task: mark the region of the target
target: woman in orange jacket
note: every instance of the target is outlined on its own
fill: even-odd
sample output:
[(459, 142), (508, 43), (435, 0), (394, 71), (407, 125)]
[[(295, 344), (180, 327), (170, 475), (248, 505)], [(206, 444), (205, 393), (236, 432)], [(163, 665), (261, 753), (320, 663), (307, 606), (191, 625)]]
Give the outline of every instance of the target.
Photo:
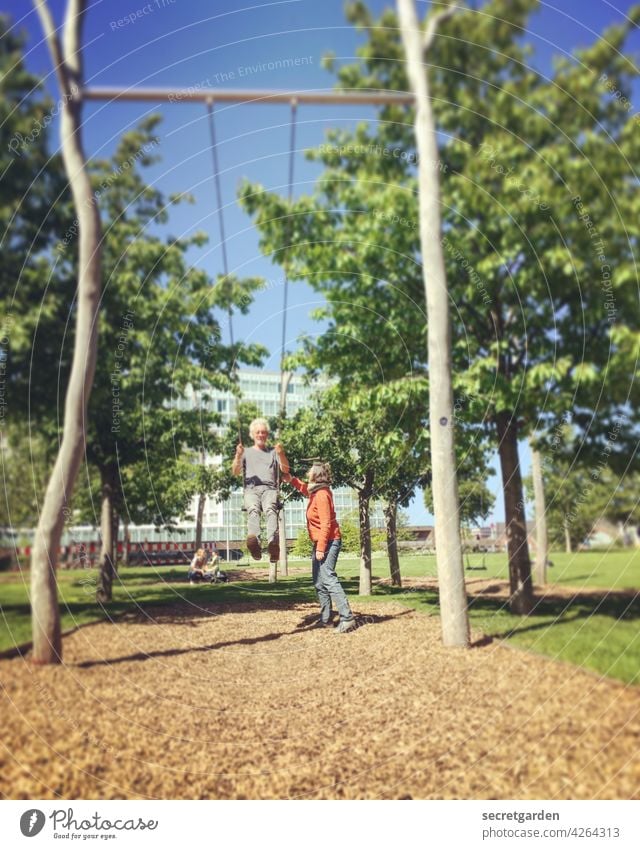
[(315, 463), (308, 472), (308, 483), (304, 483), (297, 478), (287, 474), (282, 477), (309, 499), (306, 513), (308, 532), (313, 543), (312, 564), (313, 580), (321, 610), (318, 625), (326, 627), (331, 626), (332, 600), (336, 603), (340, 618), (336, 631), (343, 634), (356, 626), (355, 618), (343, 589), (336, 574), (336, 565), (341, 546), (340, 528), (336, 518), (333, 497), (330, 486), (331, 482), (331, 472), (329, 464)]

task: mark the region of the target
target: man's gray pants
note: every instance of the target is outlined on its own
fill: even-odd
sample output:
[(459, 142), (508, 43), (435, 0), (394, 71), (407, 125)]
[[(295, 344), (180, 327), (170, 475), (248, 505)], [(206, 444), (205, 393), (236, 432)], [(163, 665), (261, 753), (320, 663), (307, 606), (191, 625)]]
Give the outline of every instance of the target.
[(277, 508), (278, 490), (265, 486), (256, 486), (254, 487), (246, 487), (244, 493), (244, 504), (247, 511), (247, 536), (256, 536), (259, 540), (261, 536), (260, 517), (263, 511), (266, 518), (266, 527), (267, 545), (278, 539), (278, 513)]

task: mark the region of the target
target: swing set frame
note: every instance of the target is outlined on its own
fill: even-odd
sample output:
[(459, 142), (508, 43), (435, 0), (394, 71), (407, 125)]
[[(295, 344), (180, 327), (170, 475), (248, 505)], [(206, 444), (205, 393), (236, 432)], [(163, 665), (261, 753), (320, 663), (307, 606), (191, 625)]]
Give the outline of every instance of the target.
[[(106, 86), (83, 88), (82, 99), (88, 101), (166, 102), (171, 104), (202, 103), (206, 105), (207, 110), (215, 189), (218, 208), (218, 217), (224, 277), (228, 278), (229, 272), (224, 221), (217, 139), (215, 129), (214, 108), (217, 103), (276, 104), (288, 104), (291, 109), (288, 181), (288, 200), (291, 204), (293, 195), (296, 120), (298, 104), (320, 105), (411, 106), (415, 100), (413, 93), (381, 91), (322, 91), (318, 90), (296, 91), (248, 89), (211, 88), (207, 89), (156, 87), (131, 87), (127, 88)], [(280, 408), (276, 438), (278, 437), (281, 424), (286, 417), (286, 387), (292, 375), (284, 369), (289, 276), (285, 266), (282, 338), (280, 369), (280, 381), (281, 387)], [(283, 573), (287, 575), (286, 534), (283, 512), (284, 505), (280, 492), (280, 469), (278, 464), (277, 484), (279, 505), (278, 518)], [(231, 346), (234, 346), (232, 310), (229, 306), (229, 329)], [(242, 443), (242, 423), (238, 414), (238, 438)], [(270, 572), (270, 581), (277, 579)]]
[(149, 101), (177, 103), (190, 103), (199, 102), (273, 104), (291, 103), (315, 105), (329, 104), (334, 105), (368, 105), (372, 106), (389, 105), (412, 105), (415, 99), (413, 93), (405, 92), (373, 91), (300, 91), (216, 88), (205, 89), (157, 87), (85, 87), (82, 96), (84, 100), (105, 101), (123, 100), (128, 101)]

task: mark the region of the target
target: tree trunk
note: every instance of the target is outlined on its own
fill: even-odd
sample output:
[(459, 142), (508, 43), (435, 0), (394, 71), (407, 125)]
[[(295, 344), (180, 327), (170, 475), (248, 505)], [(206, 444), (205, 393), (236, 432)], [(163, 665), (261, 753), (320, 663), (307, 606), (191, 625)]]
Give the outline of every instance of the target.
[(85, 4), (83, 0), (69, 0), (64, 29), (64, 53), (49, 9), (43, 0), (36, 0), (35, 5), (41, 20), (59, 82), (62, 98), (61, 121), (61, 140), (62, 154), (72, 193), (78, 222), (78, 281), (76, 301), (75, 341), (71, 369), (66, 393), (62, 440), (45, 495), (35, 535), (31, 564), (31, 594), (33, 651), (32, 658), (35, 663), (56, 663), (62, 660), (62, 647), (57, 597), (56, 560), (65, 519), (71, 517), (69, 504), (85, 447), (85, 427), (87, 406), (94, 378), (97, 346), (97, 320), (101, 287), (101, 229), (99, 216), (86, 167), (81, 126), (82, 93), (81, 35)]
[(545, 498), (541, 456), (531, 443), (532, 473), (535, 503), (536, 553), (535, 565), (534, 569), (535, 581), (539, 586), (544, 586), (547, 582), (548, 536)]
[(571, 540), (570, 527), (566, 522), (564, 526), (565, 546), (565, 552), (570, 554), (572, 551), (572, 544)]
[(112, 586), (115, 575), (114, 558), (114, 524), (115, 470), (108, 468), (101, 472), (101, 534), (102, 540), (97, 589), (96, 590), (96, 600), (102, 604), (110, 602), (112, 598)]
[(198, 550), (202, 545), (203, 517), (206, 498), (206, 494), (199, 492), (198, 496), (196, 518), (195, 549)]
[(390, 567), (391, 582), (393, 586), (402, 587), (397, 541), (397, 503), (394, 501), (389, 501), (384, 508), (387, 548)]
[(129, 524), (126, 519), (123, 523), (123, 567), (129, 567), (130, 549), (130, 541)]
[[(113, 550), (114, 554), (113, 559), (114, 574), (117, 575), (118, 571), (118, 541), (120, 521), (119, 513), (114, 503), (112, 514)], [(116, 481), (117, 483), (117, 476)]]
[[(285, 352), (286, 332), (283, 324), (283, 330), (280, 373), (280, 402), (279, 423), (276, 432), (277, 441), (280, 441), (280, 426), (286, 420), (287, 407), (287, 393), (293, 372), (283, 369)], [(283, 576), (288, 576), (288, 561), (285, 508), (283, 503), (278, 515), (278, 531), (279, 535), (280, 563)], [(287, 289), (285, 284), (283, 315), (286, 323), (287, 303)], [(282, 498), (280, 484), (281, 472), (278, 464), (278, 497), (281, 502)]]
[(432, 455), (432, 483), (435, 525), (437, 540), (436, 550), (443, 645), (467, 647), (469, 643), (469, 630), (460, 529), (458, 492), (453, 428), (454, 418), (451, 367), (451, 335), (448, 291), (441, 240), (440, 198), (438, 170), (439, 154), (430, 97), (428, 74), (423, 63), (423, 35), (416, 13), (414, 0), (398, 0), (399, 18), (409, 80), (415, 96), (415, 132), (418, 155), (419, 215), (422, 266), (427, 308), (431, 451)]
[(278, 521), (279, 537), (280, 557), (279, 564), (280, 562), (281, 573), (284, 577), (288, 576), (288, 558), (287, 547), (286, 524), (285, 508), (284, 503), (279, 512)]
[(618, 538), (624, 547), (627, 547), (629, 544), (629, 539), (624, 522), (619, 519), (617, 523), (618, 534)]
[(511, 412), (503, 411), (497, 414), (496, 419), (505, 508), (505, 521), (507, 538), (510, 582), (510, 611), (516, 614), (524, 615), (529, 613), (533, 606), (533, 599), (530, 561), (527, 536), (524, 503), (524, 495), (518, 453), (518, 428)]
[(373, 471), (368, 470), (365, 475), (365, 482), (363, 488), (358, 491), (359, 524), (360, 538), (360, 562), (359, 595), (371, 595), (372, 589), (372, 564), (369, 508), (373, 485)]
[(269, 583), (273, 583), (277, 582), (277, 565), (278, 565), (276, 561), (270, 561), (269, 568), (269, 577), (268, 579)]

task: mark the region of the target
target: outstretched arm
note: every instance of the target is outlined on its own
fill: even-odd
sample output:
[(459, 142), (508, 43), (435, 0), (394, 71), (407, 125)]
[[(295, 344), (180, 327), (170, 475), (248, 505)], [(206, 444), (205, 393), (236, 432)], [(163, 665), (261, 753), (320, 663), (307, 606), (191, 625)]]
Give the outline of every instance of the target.
[(243, 444), (239, 443), (236, 449), (236, 452), (232, 464), (231, 470), (233, 475), (240, 475), (242, 472), (242, 462), (244, 450)]
[(300, 492), (305, 496), (308, 496), (308, 488), (307, 484), (297, 478), (292, 476), (288, 473), (283, 473), (283, 480), (284, 480)]
[(275, 449), (279, 464), (283, 475), (289, 474), (290, 470), (290, 466), (283, 447), (281, 443), (277, 443), (275, 446)]

